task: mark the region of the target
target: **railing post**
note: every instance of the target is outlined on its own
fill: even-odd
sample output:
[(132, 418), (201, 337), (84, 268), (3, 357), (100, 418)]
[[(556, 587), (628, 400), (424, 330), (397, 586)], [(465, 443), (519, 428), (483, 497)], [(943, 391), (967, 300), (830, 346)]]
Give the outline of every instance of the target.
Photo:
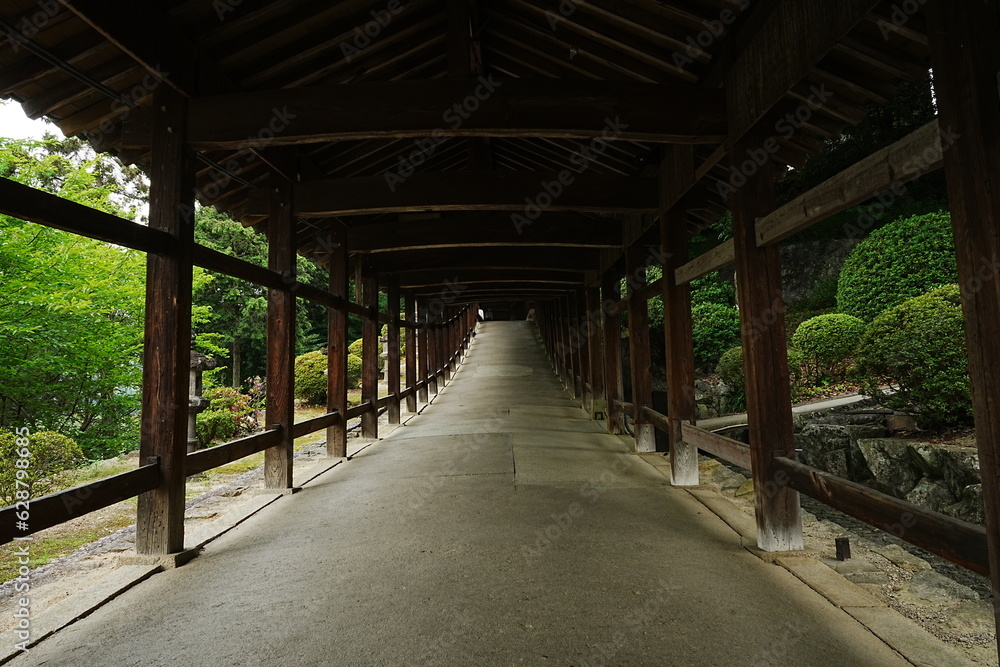
[(585, 291), (576, 291), (576, 309), (577, 315), (576, 322), (578, 345), (578, 355), (580, 371), (581, 399), (581, 404), (584, 410), (591, 414), (593, 413), (592, 372), (590, 350), (592, 343), (590, 335), (587, 305), (585, 299)]
[(639, 298), (636, 292), (647, 285), (646, 273), (648, 252), (639, 244), (635, 244), (625, 250), (629, 341), (634, 427), (636, 447), (637, 452), (656, 452), (655, 427), (643, 416), (643, 407), (652, 407), (652, 377), (651, 370), (648, 304), (645, 298)]
[[(407, 324), (405, 331), (405, 385), (411, 390), (406, 399), (406, 408), (409, 413), (416, 413), (418, 409), (417, 405), (418, 395), (415, 389), (417, 382), (417, 329)], [(407, 322), (412, 324), (416, 322), (415, 299), (411, 293), (407, 292), (404, 295), (404, 316)]]
[(436, 396), (439, 392), (438, 374), (439, 366), (439, 351), (437, 331), (437, 323), (436, 316), (431, 312), (430, 308), (425, 305), (425, 314), (427, 330), (427, 352), (428, 374), (428, 391)]
[[(773, 165), (769, 159), (731, 196), (736, 266), (746, 383), (747, 405), (757, 528), (758, 547), (766, 551), (801, 550), (803, 543), (798, 493), (789, 487), (785, 476), (774, 468), (773, 459), (778, 456), (796, 459), (787, 360), (779, 246), (757, 247), (755, 221), (774, 210)], [(731, 154), (739, 169), (747, 155), (759, 150), (770, 139), (765, 129), (754, 129), (734, 145)]]
[(361, 419), (361, 435), (367, 439), (378, 439), (378, 411), (376, 406), (378, 398), (378, 372), (379, 356), (378, 351), (379, 323), (377, 318), (378, 298), (377, 279), (374, 260), (369, 254), (360, 258), (361, 276), (360, 293), (365, 312), (362, 328), (363, 349), (362, 370), (362, 403), (370, 403), (370, 408), (363, 413)]
[(399, 303), (400, 299), (398, 274), (388, 275), (387, 300), (390, 323), (387, 328), (386, 344), (387, 348), (386, 365), (387, 363), (386, 378), (390, 397), (387, 408), (388, 424), (400, 424), (400, 365), (399, 350), (400, 346), (399, 335)]
[(332, 457), (347, 457), (347, 391), (348, 321), (347, 304), (349, 300), (349, 271), (346, 226), (337, 221), (332, 221), (330, 229), (330, 253), (328, 257), (328, 287), (330, 292), (342, 299), (340, 306), (328, 309), (328, 397), (327, 406), (329, 411), (338, 410), (341, 416), (338, 422), (327, 428), (327, 454)]
[(283, 429), (281, 443), (265, 450), (265, 486), (270, 489), (288, 489), (292, 488), (293, 448), (292, 426), (294, 422), (294, 368), (296, 317), (295, 310), (295, 297), (290, 288), (296, 282), (296, 257), (295, 230), (291, 206), (292, 185), (286, 178), (273, 173), (270, 179), (268, 233), (268, 264), (270, 269), (282, 274), (285, 284), (282, 289), (272, 288), (268, 291), (266, 422), (268, 428), (279, 426)]
[(425, 405), (429, 402), (430, 382), (429, 374), (430, 356), (430, 340), (427, 308), (423, 299), (417, 299), (417, 320), (419, 324), (418, 335), (418, 375), (422, 385), (418, 392), (419, 401)]
[[(991, 577), (994, 600), (1000, 599), (1000, 371), (1000, 272), (1000, 100), (997, 93), (997, 73), (1000, 68), (1000, 10), (995, 2), (946, 3), (932, 0), (927, 8), (935, 91), (939, 107), (941, 129), (955, 136), (954, 145), (943, 153), (964, 314), (974, 417), (980, 464)], [(997, 622), (1000, 627), (1000, 605), (996, 605)]]
[(621, 335), (620, 326), (620, 314), (616, 311), (611, 313), (611, 306), (618, 303), (621, 297), (619, 269), (610, 268), (603, 274), (601, 291), (603, 299), (602, 314), (603, 312), (602, 325), (604, 337), (603, 355), (607, 412), (607, 427), (610, 432), (617, 434), (623, 431), (622, 415), (617, 403), (622, 397), (621, 357), (620, 342)]
[(176, 249), (165, 255), (147, 254), (147, 261), (140, 462), (159, 457), (160, 487), (138, 496), (136, 551), (141, 554), (164, 555), (182, 551), (184, 546), (185, 471), (192, 281), (191, 251), (193, 242), (194, 192), (191, 167), (185, 145), (185, 100), (168, 85), (160, 85), (154, 93), (151, 162), (149, 227), (171, 234), (177, 241)]
[[(606, 393), (604, 379), (603, 350), (603, 333), (601, 329), (602, 318), (600, 287), (587, 287), (585, 293), (587, 317), (586, 330), (588, 345), (591, 390), (590, 403), (587, 408), (592, 418), (595, 418), (600, 403), (606, 401)], [(602, 411), (607, 411), (607, 405)]]

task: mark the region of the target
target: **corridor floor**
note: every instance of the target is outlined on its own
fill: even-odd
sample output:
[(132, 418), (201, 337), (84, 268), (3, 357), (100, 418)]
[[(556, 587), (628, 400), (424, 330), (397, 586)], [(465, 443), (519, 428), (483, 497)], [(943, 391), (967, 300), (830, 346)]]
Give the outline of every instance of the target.
[(483, 322), (467, 359), (450, 384), (421, 415), (215, 541), (190, 564), (152, 577), (13, 661), (13, 665), (577, 665), (882, 665), (909, 664), (861, 625), (778, 566), (765, 563), (742, 548), (737, 534), (685, 491), (669, 487), (665, 477), (588, 417), (564, 392), (544, 356), (531, 322)]

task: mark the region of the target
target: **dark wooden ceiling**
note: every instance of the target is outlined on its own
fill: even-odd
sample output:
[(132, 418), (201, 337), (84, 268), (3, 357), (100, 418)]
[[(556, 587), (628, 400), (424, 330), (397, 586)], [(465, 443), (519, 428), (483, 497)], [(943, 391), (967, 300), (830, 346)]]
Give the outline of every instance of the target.
[[(0, 95), (20, 101), (29, 117), (49, 116), (68, 134), (86, 136), (98, 150), (114, 152), (125, 162), (148, 166), (149, 152), (126, 141), (122, 128), (149, 107), (155, 85), (144, 50), (182, 51), (195, 59), (199, 76), (183, 78), (166, 71), (168, 80), (190, 97), (214, 93), (490, 76), (501, 79), (634, 82), (720, 88), (731, 62), (781, 3), (777, 0), (601, 0), (546, 2), (539, 0), (200, 0), (137, 2), (3, 0), (0, 13), (6, 27), (26, 36), (47, 54), (45, 58), (13, 38), (0, 44)], [(416, 209), (447, 211), (419, 218), (391, 208), (368, 213), (338, 206), (336, 217), (358, 236), (353, 252), (378, 252), (382, 270), (412, 270), (422, 284), (434, 281), (434, 245), (442, 245), (440, 257), (476, 275), (501, 292), (506, 282), (481, 273), (490, 265), (498, 272), (521, 266), (560, 270), (576, 278), (597, 267), (590, 257), (608, 244), (609, 235), (598, 226), (621, 229), (623, 217), (592, 205), (558, 213), (552, 224), (568, 236), (561, 241), (539, 230), (516, 239), (496, 221), (502, 206), (440, 206), (429, 200)], [(794, 168), (863, 117), (869, 103), (888, 103), (899, 80), (920, 80), (927, 73), (927, 30), (921, 14), (893, 22), (894, 3), (880, 2), (773, 109), (773, 119), (796, 112), (816, 89), (831, 91), (835, 97), (812, 112), (793, 136), (780, 136), (771, 160)], [(417, 172), (494, 171), (554, 173), (567, 169), (578, 172), (582, 140), (547, 136), (445, 137), (413, 167)], [(415, 150), (417, 139), (386, 136), (303, 144), (293, 148), (296, 173), (304, 180), (376, 178), (394, 170)], [(262, 220), (254, 205), (274, 165), (254, 149), (199, 149), (198, 199), (250, 225)], [(696, 145), (699, 182), (684, 199), (693, 232), (715, 221), (727, 208), (716, 187), (730, 176), (723, 142)], [(624, 178), (653, 175), (664, 144), (614, 140), (587, 162), (588, 177)], [(303, 253), (315, 252), (334, 215), (299, 216), (298, 242)], [(464, 223), (483, 232), (464, 236), (469, 251), (457, 249), (453, 230)], [(397, 99), (395, 110), (404, 115), (412, 100)], [(127, 96), (137, 108), (133, 110), (111, 95)], [(569, 215), (581, 223), (575, 235)]]

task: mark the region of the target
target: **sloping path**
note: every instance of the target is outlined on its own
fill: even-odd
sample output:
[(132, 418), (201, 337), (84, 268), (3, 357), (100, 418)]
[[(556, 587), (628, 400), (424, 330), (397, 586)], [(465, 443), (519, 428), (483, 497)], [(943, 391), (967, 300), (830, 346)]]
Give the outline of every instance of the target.
[(663, 476), (577, 408), (555, 379), (528, 322), (484, 322), (465, 363), (436, 401), (410, 423), (208, 545), (202, 555), (184, 567), (158, 574), (15, 660), (14, 665), (580, 665), (909, 665), (862, 626), (779, 567), (765, 563), (741, 548), (738, 535), (685, 491), (670, 488)]

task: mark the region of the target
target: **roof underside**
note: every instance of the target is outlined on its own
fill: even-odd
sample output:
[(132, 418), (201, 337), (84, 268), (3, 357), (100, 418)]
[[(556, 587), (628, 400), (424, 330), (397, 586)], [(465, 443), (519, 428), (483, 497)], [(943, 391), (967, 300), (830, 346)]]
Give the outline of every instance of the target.
[[(150, 24), (138, 27), (148, 39), (194, 45), (200, 75), (196, 85), (203, 94), (486, 76), (502, 80), (618, 81), (720, 88), (731, 61), (778, 4), (775, 0), (600, 0), (552, 2), (537, 0), (380, 0), (220, 0), (185, 0), (138, 4)], [(431, 290), (446, 278), (483, 286), (474, 294), (549, 295), (583, 283), (585, 269), (597, 270), (603, 253), (620, 252), (627, 215), (599, 203), (570, 203), (525, 236), (510, 223), (511, 208), (460, 201), (449, 206), (421, 205), (410, 209), (297, 216), (299, 251), (322, 254), (322, 238), (334, 218), (348, 226), (351, 253), (376, 253), (380, 270), (399, 272), (404, 286)], [(141, 110), (151, 103), (149, 71), (111, 27), (100, 25), (89, 12), (101, 2), (66, 2), (72, 8), (28, 0), (7, 0), (0, 9), (5, 26), (28, 35), (50, 58), (7, 39), (0, 48), (0, 94), (20, 101), (31, 117), (49, 116), (69, 135), (83, 134), (98, 150), (114, 152), (123, 162), (149, 166), (150, 152), (123, 139), (123, 121), (136, 113), (109, 94), (128, 95)], [(883, 1), (834, 47), (774, 108), (779, 116), (799, 109), (817, 87), (836, 93), (833, 101), (814, 110), (793, 137), (778, 136), (779, 149), (770, 156), (782, 169), (799, 166), (849, 125), (860, 122), (869, 103), (888, 103), (899, 81), (925, 78), (929, 53), (923, 16), (893, 23), (894, 4)], [(506, 136), (448, 136), (410, 163), (415, 172), (580, 172), (581, 138)], [(198, 199), (252, 226), (263, 220), (256, 205), (273, 167), (251, 148), (198, 149)], [(415, 150), (418, 137), (381, 137), (302, 143), (293, 147), (299, 175), (308, 180), (383, 177)], [(700, 181), (683, 200), (694, 233), (715, 221), (727, 208), (716, 186), (730, 176), (722, 141), (695, 145)], [(616, 182), (653, 175), (666, 142), (617, 140), (588, 157), (587, 176)], [(468, 59), (455, 60), (455, 7), (467, 12), (458, 29)], [(398, 98), (398, 113), (403, 117), (415, 102)], [(654, 213), (635, 211), (652, 222)]]

